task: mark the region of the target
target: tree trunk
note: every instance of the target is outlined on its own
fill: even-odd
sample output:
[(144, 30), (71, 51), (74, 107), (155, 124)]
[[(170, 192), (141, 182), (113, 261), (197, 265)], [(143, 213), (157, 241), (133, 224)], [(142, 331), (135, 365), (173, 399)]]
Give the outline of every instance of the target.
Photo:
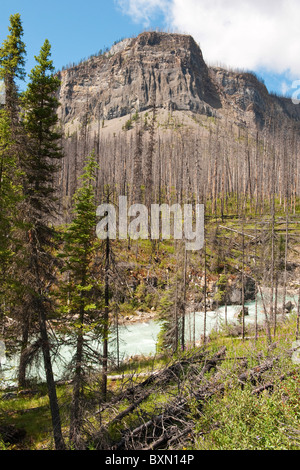
[(106, 248), (105, 271), (105, 296), (104, 319), (103, 344), (103, 356), (102, 363), (103, 361), (102, 384), (102, 396), (104, 401), (106, 401), (107, 395), (107, 382), (108, 360), (108, 347), (109, 313), (109, 268), (110, 246), (110, 240), (107, 236), (106, 243)]
[(29, 319), (27, 314), (23, 320), (22, 329), (22, 333), (21, 350), (19, 366), (18, 371), (18, 387), (21, 388), (25, 388), (26, 386), (26, 371), (27, 363), (25, 355), (25, 351), (28, 345), (29, 335)]
[(297, 319), (296, 336), (296, 340), (298, 341), (300, 338), (300, 288), (299, 286), (298, 297), (298, 302), (297, 315)]
[(52, 422), (55, 447), (56, 450), (65, 450), (65, 445), (62, 434), (60, 414), (56, 391), (56, 388), (53, 374), (50, 351), (50, 347), (49, 342), (46, 321), (46, 317), (43, 306), (41, 301), (39, 301), (38, 309), (39, 313), (39, 324), (40, 332), (42, 343), (42, 349), (44, 361), (44, 365), (46, 376), (51, 413)]
[(243, 231), (242, 240), (242, 335), (243, 341), (245, 338), (245, 243), (244, 224), (244, 220), (243, 218), (242, 225), (242, 233)]
[(84, 305), (81, 305), (80, 312), (80, 328), (78, 332), (76, 351), (76, 362), (75, 373), (73, 383), (73, 392), (71, 408), (70, 429), (70, 440), (77, 450), (82, 449), (80, 436), (81, 428), (81, 417), (82, 413), (81, 406), (82, 373), (83, 349), (83, 336), (84, 314)]
[(182, 322), (181, 341), (181, 345), (183, 352), (185, 349), (185, 325), (186, 305), (186, 283), (187, 263), (187, 251), (185, 246), (184, 248), (184, 266), (183, 293), (183, 299), (182, 318)]
[(207, 309), (206, 297), (207, 291), (207, 273), (206, 254), (206, 240), (204, 240), (204, 289), (203, 293), (204, 297), (204, 316), (203, 335), (203, 342), (205, 346), (207, 341), (206, 335), (206, 331)]

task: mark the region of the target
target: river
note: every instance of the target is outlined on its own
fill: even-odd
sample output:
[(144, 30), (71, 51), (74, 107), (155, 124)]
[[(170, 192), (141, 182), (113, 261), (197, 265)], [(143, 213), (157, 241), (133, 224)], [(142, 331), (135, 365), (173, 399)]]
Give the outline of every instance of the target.
[[(156, 322), (152, 320), (147, 322), (137, 323), (119, 327), (119, 360), (128, 359), (135, 356), (148, 356), (156, 354), (157, 339), (160, 329), (160, 325)], [(186, 315), (186, 327), (185, 331), (186, 341), (192, 343), (194, 338), (197, 343), (203, 334), (204, 326), (204, 316), (203, 312), (197, 312)], [(11, 357), (7, 357), (5, 361), (2, 360), (2, 365), (0, 369), (0, 388), (4, 388), (15, 385), (16, 374), (18, 365), (19, 356), (17, 354)], [(225, 307), (221, 306), (217, 311), (207, 311), (206, 328), (206, 333), (209, 334), (213, 329), (218, 330), (225, 320)], [(59, 356), (66, 365), (71, 358), (73, 353), (72, 348), (68, 345), (62, 345), (59, 350)], [(228, 323), (239, 323), (235, 315), (241, 311), (241, 306), (227, 306), (227, 317)], [(255, 322), (255, 301), (245, 303), (250, 315), (245, 316), (245, 325)], [(53, 370), (56, 380), (61, 380), (63, 367), (61, 360), (53, 360)], [(265, 319), (262, 303), (258, 297), (257, 306), (258, 323), (262, 323)], [(44, 376), (42, 368), (38, 369), (33, 367), (29, 374), (32, 378), (39, 376), (39, 380), (44, 380)], [(117, 353), (116, 341), (111, 341), (109, 345), (110, 354), (116, 357)], [(296, 305), (298, 299), (295, 297), (287, 297), (287, 301), (290, 300)], [(98, 348), (101, 354), (101, 344), (93, 345)], [(281, 304), (279, 300), (279, 309), (281, 309)]]

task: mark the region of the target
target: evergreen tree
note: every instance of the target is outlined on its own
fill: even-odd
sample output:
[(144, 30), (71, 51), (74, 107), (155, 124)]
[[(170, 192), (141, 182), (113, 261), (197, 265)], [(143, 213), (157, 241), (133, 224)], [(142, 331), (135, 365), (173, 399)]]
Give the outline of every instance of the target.
[[(60, 144), (61, 135), (56, 129), (58, 122), (58, 118), (56, 112), (59, 104), (55, 95), (60, 85), (59, 79), (53, 76), (54, 70), (53, 62), (50, 58), (51, 54), (51, 46), (47, 39), (41, 49), (39, 57), (35, 57), (37, 64), (29, 76), (30, 82), (27, 89), (22, 98), (22, 102), (24, 113), (24, 122), (25, 128), (30, 144), (30, 148), (24, 163), (24, 167), (27, 182), (26, 195), (34, 212), (34, 216), (38, 219), (55, 215), (57, 208), (57, 202), (54, 196), (56, 191), (55, 182), (56, 174), (59, 168), (58, 163), (62, 156)], [(42, 224), (47, 233), (49, 229)]]
[(37, 317), (41, 341), (52, 419), (54, 437), (56, 449), (64, 449), (65, 445), (62, 437), (60, 416), (52, 367), (49, 336), (47, 326), (47, 322), (53, 311), (49, 293), (52, 285), (55, 281), (55, 268), (56, 262), (53, 254), (55, 233), (51, 222), (56, 214), (57, 203), (55, 196), (55, 179), (58, 168), (58, 161), (63, 157), (59, 144), (60, 135), (54, 130), (58, 120), (56, 112), (58, 104), (55, 94), (59, 86), (59, 80), (53, 76), (54, 69), (51, 57), (51, 47), (47, 39), (40, 50), (40, 55), (35, 57), (37, 64), (29, 76), (30, 82), (22, 98), (22, 105), (24, 112), (24, 127), (27, 135), (28, 143), (26, 155), (22, 162), (25, 178), (24, 193), (26, 200), (26, 210), (24, 216), (29, 228), (27, 235), (27, 254), (29, 279), (26, 305), (24, 305), (24, 310), (29, 308)]
[(14, 255), (16, 247), (15, 230), (18, 224), (18, 206), (21, 200), (21, 173), (18, 166), (19, 157), (22, 150), (21, 145), (21, 129), (18, 110), (19, 102), (16, 80), (24, 78), (25, 53), (25, 46), (22, 41), (23, 31), (20, 14), (10, 16), (9, 35), (0, 48), (0, 80), (4, 82), (4, 95), (5, 99), (2, 108), (0, 107), (0, 314), (2, 318), (4, 312), (2, 306), (14, 292), (17, 285), (13, 269), (15, 261)]
[(69, 317), (73, 318), (73, 330), (76, 336), (76, 343), (74, 363), (73, 394), (72, 399), (70, 429), (70, 440), (77, 450), (81, 448), (81, 439), (83, 392), (88, 362), (91, 357), (91, 348), (86, 355), (84, 335), (88, 333), (99, 338), (102, 334), (102, 326), (99, 320), (99, 312), (103, 305), (100, 283), (95, 264), (95, 255), (100, 243), (96, 236), (96, 225), (95, 178), (98, 166), (93, 155), (87, 158), (81, 179), (82, 185), (76, 192), (74, 196), (74, 217), (72, 222), (67, 228), (63, 235), (63, 251), (60, 256), (66, 261), (63, 270), (65, 274), (65, 282), (60, 286), (61, 298)]
[(2, 317), (4, 312), (1, 307), (5, 300), (8, 300), (8, 294), (14, 283), (14, 277), (12, 271), (14, 251), (13, 250), (14, 228), (16, 224), (16, 207), (21, 199), (21, 188), (17, 178), (18, 170), (15, 156), (11, 151), (12, 144), (9, 121), (5, 109), (0, 112), (0, 205), (0, 316)]
[(0, 80), (4, 80), (5, 88), (5, 106), (7, 111), (8, 111), (12, 127), (16, 126), (18, 121), (18, 91), (16, 83), (16, 79), (24, 80), (25, 76), (25, 69), (24, 71), (26, 51), (24, 42), (22, 40), (23, 34), (23, 29), (20, 14), (10, 15), (10, 25), (8, 29), (10, 33), (0, 49)]

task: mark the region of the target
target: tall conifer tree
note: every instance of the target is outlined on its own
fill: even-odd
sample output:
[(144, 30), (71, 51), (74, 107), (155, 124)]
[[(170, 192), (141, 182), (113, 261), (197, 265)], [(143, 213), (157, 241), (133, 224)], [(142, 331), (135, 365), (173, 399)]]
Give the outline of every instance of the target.
[(24, 80), (25, 76), (25, 62), (26, 50), (24, 42), (22, 40), (23, 34), (23, 29), (20, 14), (10, 15), (10, 25), (8, 29), (10, 33), (4, 41), (0, 50), (0, 80), (4, 80), (5, 88), (5, 107), (9, 115), (12, 127), (12, 128), (18, 123), (18, 88), (16, 82), (18, 80)]
[(55, 280), (55, 259), (53, 255), (54, 243), (54, 230), (51, 223), (56, 214), (57, 205), (55, 195), (55, 183), (59, 160), (63, 157), (59, 145), (60, 135), (54, 130), (58, 120), (56, 112), (58, 104), (55, 94), (60, 84), (59, 80), (53, 76), (54, 70), (51, 58), (51, 46), (47, 39), (41, 49), (39, 56), (35, 57), (37, 64), (29, 76), (30, 82), (22, 99), (22, 105), (24, 112), (24, 126), (29, 144), (23, 164), (23, 169), (26, 176), (25, 196), (26, 200), (26, 217), (29, 228), (28, 235), (28, 264), (30, 275), (30, 300), (32, 310), (37, 317), (41, 341), (51, 411), (55, 445), (57, 450), (65, 447), (62, 435), (59, 409), (51, 361), (49, 336), (47, 326), (47, 322), (52, 312), (52, 306), (49, 296), (49, 291)]
[(24, 70), (26, 50), (22, 40), (23, 30), (20, 14), (10, 16), (9, 34), (0, 48), (0, 80), (4, 85), (0, 107), (0, 315), (3, 316), (2, 305), (8, 296), (12, 294), (17, 283), (12, 268), (14, 266), (13, 259), (14, 250), (13, 246), (14, 232), (17, 225), (17, 208), (22, 198), (20, 173), (18, 163), (21, 150), (21, 129), (19, 117), (19, 96), (16, 82), (26, 76)]
[[(69, 315), (75, 319), (73, 324), (76, 338), (74, 365), (73, 394), (72, 398), (70, 428), (70, 440), (77, 450), (82, 446), (81, 437), (83, 396), (83, 386), (85, 381), (87, 357), (85, 349), (85, 340), (84, 335), (88, 333), (92, 334), (101, 335), (102, 327), (99, 321), (99, 313), (103, 303), (99, 281), (99, 275), (96, 274), (95, 267), (96, 250), (100, 243), (96, 236), (96, 222), (95, 181), (97, 165), (94, 156), (92, 155), (87, 158), (81, 179), (81, 184), (74, 196), (73, 220), (63, 235), (63, 250), (60, 256), (65, 261), (63, 270), (67, 274), (65, 283), (61, 284), (61, 297)], [(90, 346), (88, 352), (89, 357), (91, 353)]]

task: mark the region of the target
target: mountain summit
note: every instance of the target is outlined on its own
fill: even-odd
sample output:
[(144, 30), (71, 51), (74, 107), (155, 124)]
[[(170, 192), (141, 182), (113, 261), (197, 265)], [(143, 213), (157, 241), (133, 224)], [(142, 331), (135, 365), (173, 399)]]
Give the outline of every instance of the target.
[(155, 103), (157, 108), (190, 112), (212, 116), (229, 116), (243, 123), (253, 123), (262, 128), (270, 115), (281, 115), (296, 121), (300, 120), (300, 109), (288, 99), (277, 97), (269, 94), (264, 84), (254, 74), (227, 70), (220, 67), (207, 67), (200, 48), (191, 36), (156, 32), (145, 32), (133, 39), (126, 39), (114, 45), (108, 53), (93, 57), (88, 60), (59, 73), (61, 81), (59, 99), (61, 104), (60, 117), (63, 124), (81, 122), (88, 115), (88, 121), (109, 120), (149, 109)]
[[(297, 172), (299, 141), (300, 106), (294, 105), (290, 99), (281, 98), (269, 93), (263, 82), (253, 74), (216, 67), (209, 67), (205, 62), (200, 48), (190, 35), (145, 32), (133, 39), (126, 39), (114, 45), (111, 50), (60, 72), (61, 85), (58, 95), (61, 105), (58, 112), (64, 137), (62, 141), (65, 155), (58, 184), (60, 192), (61, 212), (67, 221), (70, 214), (71, 201), (80, 180), (86, 156), (93, 152), (99, 165), (96, 183), (98, 201), (103, 199), (102, 189), (109, 185), (120, 194), (130, 193), (131, 197), (143, 201), (142, 197), (133, 195), (133, 188), (140, 188), (142, 194), (150, 194), (149, 183), (161, 194), (162, 188), (169, 194), (169, 200), (175, 193), (177, 200), (183, 200), (183, 192), (188, 193), (189, 200), (195, 197), (203, 201), (207, 196), (216, 203), (218, 194), (241, 194), (252, 199), (253, 194), (268, 196), (272, 189), (270, 185), (275, 151), (278, 181), (276, 191), (282, 195), (289, 191), (296, 194), (299, 183)], [(286, 155), (294, 162), (287, 163)]]

